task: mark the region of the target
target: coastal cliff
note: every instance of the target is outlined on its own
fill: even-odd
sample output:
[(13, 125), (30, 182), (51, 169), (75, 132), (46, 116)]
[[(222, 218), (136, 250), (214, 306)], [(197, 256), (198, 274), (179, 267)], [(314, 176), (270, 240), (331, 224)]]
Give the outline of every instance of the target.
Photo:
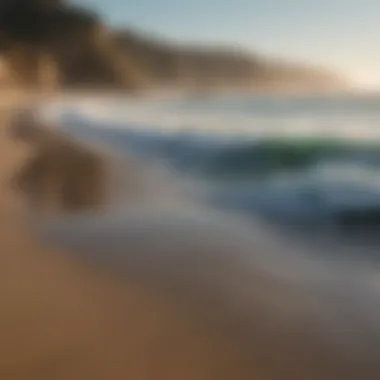
[(119, 52), (107, 28), (96, 14), (78, 7), (68, 5), (62, 1), (24, 0), (3, 0), (0, 4), (1, 9), (0, 18), (0, 52), (3, 59), (3, 83), (32, 87), (70, 87), (102, 87), (134, 89), (139, 86), (140, 76), (139, 71), (132, 61)]
[(189, 89), (199, 91), (239, 89), (248, 90), (279, 90), (283, 89), (332, 90), (343, 88), (346, 84), (338, 76), (323, 69), (271, 60), (236, 48), (224, 48), (189, 46), (175, 44), (146, 36), (127, 29), (113, 30), (105, 24), (100, 16), (90, 10), (75, 6), (63, 0), (0, 0), (0, 85), (5, 86), (16, 86), (36, 88), (90, 88), (135, 90), (149, 88), (162, 88)]

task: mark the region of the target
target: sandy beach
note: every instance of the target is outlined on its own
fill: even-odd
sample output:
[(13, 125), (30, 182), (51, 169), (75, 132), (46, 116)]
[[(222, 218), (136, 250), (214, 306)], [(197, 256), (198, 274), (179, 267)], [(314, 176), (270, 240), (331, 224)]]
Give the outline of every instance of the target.
[(246, 360), (232, 342), (226, 343), (226, 333), (221, 334), (216, 321), (211, 324), (207, 320), (191, 314), (165, 295), (139, 285), (115, 278), (105, 271), (94, 268), (79, 261), (68, 252), (62, 252), (46, 246), (35, 238), (25, 226), (23, 215), (23, 204), (11, 185), (11, 177), (29, 156), (24, 146), (11, 140), (7, 128), (11, 110), (31, 99), (27, 96), (14, 95), (13, 99), (4, 96), (1, 106), (0, 165), (0, 306), (0, 378), (6, 380), (42, 380), (63, 379), (67, 380), (106, 379), (219, 379), (244, 378), (243, 372), (247, 369)]

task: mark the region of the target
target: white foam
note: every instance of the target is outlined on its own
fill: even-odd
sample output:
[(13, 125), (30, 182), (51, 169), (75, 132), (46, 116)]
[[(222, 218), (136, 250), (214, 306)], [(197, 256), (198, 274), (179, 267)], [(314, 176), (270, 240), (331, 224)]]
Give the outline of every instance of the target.
[(264, 113), (248, 109), (238, 112), (226, 104), (224, 108), (202, 106), (202, 101), (189, 109), (185, 107), (187, 100), (172, 98), (149, 97), (142, 99), (107, 97), (90, 97), (88, 98), (66, 98), (44, 107), (44, 114), (61, 120), (69, 115), (84, 120), (90, 123), (102, 123), (104, 127), (123, 128), (130, 126), (140, 129), (161, 131), (167, 133), (173, 133), (183, 131), (189, 131), (197, 133), (209, 133), (221, 136), (234, 137), (244, 136), (250, 138), (278, 136), (291, 137), (325, 137), (353, 140), (380, 140), (380, 110), (376, 112), (372, 111), (366, 113), (359, 109), (351, 109), (349, 113), (343, 109), (329, 112), (303, 112), (301, 103), (299, 110), (289, 114), (282, 112)]

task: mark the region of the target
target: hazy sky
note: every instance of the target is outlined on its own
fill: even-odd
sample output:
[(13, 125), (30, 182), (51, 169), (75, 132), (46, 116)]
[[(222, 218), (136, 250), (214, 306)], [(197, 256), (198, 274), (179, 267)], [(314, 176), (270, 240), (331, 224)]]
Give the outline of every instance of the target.
[(114, 25), (134, 26), (167, 37), (195, 42), (199, 41), (237, 43), (250, 49), (269, 54), (298, 60), (315, 62), (347, 74), (364, 87), (380, 87), (380, 0), (188, 0), (184, 1), (168, 0), (83, 0), (78, 2), (95, 7), (105, 15), (108, 21)]

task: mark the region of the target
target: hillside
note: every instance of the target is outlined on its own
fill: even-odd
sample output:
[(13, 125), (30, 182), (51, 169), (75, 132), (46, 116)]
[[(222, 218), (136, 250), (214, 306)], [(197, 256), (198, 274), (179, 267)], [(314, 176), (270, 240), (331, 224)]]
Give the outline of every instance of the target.
[(225, 48), (180, 46), (167, 42), (146, 37), (127, 30), (112, 30), (103, 23), (100, 16), (88, 10), (70, 4), (62, 0), (0, 0), (0, 54), (2, 61), (0, 84), (4, 85), (52, 88), (87, 88), (91, 87), (133, 90), (143, 88), (162, 87), (187, 88), (199, 90), (243, 89), (250, 90), (293, 88), (300, 89), (334, 89), (342, 87), (342, 81), (333, 74), (313, 68), (273, 61), (232, 48)]
[(59, 0), (1, 0), (0, 5), (0, 52), (4, 61), (3, 80), (11, 85), (53, 87), (86, 87), (90, 86), (133, 89), (140, 86), (141, 74), (133, 62), (119, 52), (108, 30), (97, 15), (87, 10), (69, 5)]
[(202, 46), (180, 45), (165, 41), (148, 37), (130, 30), (119, 30), (114, 32), (116, 42), (127, 56), (133, 57), (149, 79), (150, 84), (202, 89), (242, 88), (246, 90), (285, 89), (333, 90), (345, 88), (346, 84), (344, 80), (334, 73), (324, 69), (300, 64), (288, 63), (284, 61), (271, 59), (233, 47), (217, 48), (210, 46)]

